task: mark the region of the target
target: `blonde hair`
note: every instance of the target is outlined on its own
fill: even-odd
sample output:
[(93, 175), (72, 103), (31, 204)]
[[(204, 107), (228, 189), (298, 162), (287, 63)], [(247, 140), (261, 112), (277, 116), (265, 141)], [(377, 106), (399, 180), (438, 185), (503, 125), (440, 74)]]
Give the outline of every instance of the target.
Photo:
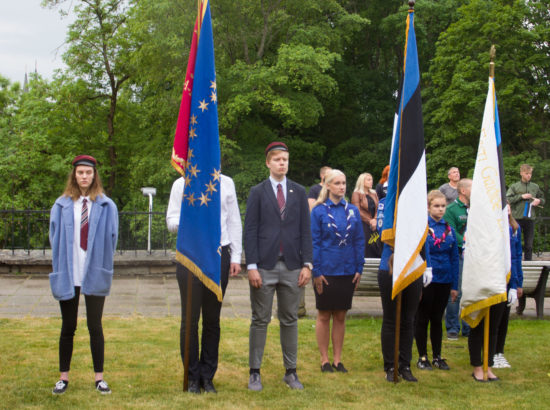
[(522, 164), (520, 167), (520, 172), (531, 172), (533, 171), (533, 167), (531, 165), (527, 164)]
[[(69, 197), (74, 201), (78, 200), (81, 195), (80, 189), (76, 180), (76, 167), (74, 167), (69, 174), (66, 185), (63, 195)], [(95, 201), (96, 197), (104, 194), (102, 183), (98, 172), (96, 167), (93, 167), (94, 171), (94, 175), (93, 180), (88, 190), (88, 195), (92, 201)]]
[(273, 149), (269, 151), (266, 156), (266, 161), (269, 162), (274, 155), (279, 153), (281, 152), (285, 152), (289, 153), (289, 151), (284, 149)]
[[(372, 180), (372, 175), (369, 173), (364, 173), (360, 174), (357, 180), (355, 187), (354, 192), (359, 192), (363, 194), (367, 194), (364, 189), (364, 181), (367, 176), (370, 176)], [(370, 192), (375, 192), (371, 187)]]
[(431, 206), (432, 202), (436, 199), (443, 199), (446, 203), (446, 198), (444, 194), (441, 191), (437, 190), (432, 190), (427, 194), (428, 207)]
[(344, 176), (345, 178), (345, 174), (341, 171), (337, 169), (333, 169), (325, 175), (325, 179), (320, 193), (318, 197), (313, 206), (313, 208), (323, 203), (327, 200), (329, 194), (328, 190), (328, 186), (336, 176)]

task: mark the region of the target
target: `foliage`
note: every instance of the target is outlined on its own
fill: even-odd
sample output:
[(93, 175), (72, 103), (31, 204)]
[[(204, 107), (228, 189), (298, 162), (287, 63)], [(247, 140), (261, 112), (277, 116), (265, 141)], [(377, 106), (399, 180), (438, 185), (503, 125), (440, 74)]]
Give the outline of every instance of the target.
[[(360, 172), (371, 172), (376, 181), (388, 161), (397, 91), (402, 71), (407, 4), (400, 0), (301, 0), (211, 0), (215, 44), (222, 169), (234, 179), (242, 208), (251, 187), (267, 176), (263, 150), (270, 141), (283, 140), (292, 148), (289, 177), (308, 187), (317, 179), (319, 167), (328, 165), (345, 171), (350, 189)], [(44, 5), (64, 12), (64, 5), (75, 6), (76, 19), (67, 32), (68, 50), (63, 56), (69, 68), (50, 81), (32, 74), (27, 90), (0, 77), (0, 177), (9, 182), (0, 186), (0, 208), (49, 208), (63, 188), (71, 157), (84, 152), (97, 156), (106, 188), (121, 210), (146, 210), (146, 204), (138, 188), (145, 186), (157, 187), (156, 203), (166, 205), (173, 180), (179, 176), (169, 165), (169, 161), (196, 12), (196, 2), (185, 0), (78, 0), (43, 0)], [(533, 178), (549, 194), (550, 163), (548, 159), (550, 99), (549, 0), (417, 0), (415, 22), (421, 72), (429, 187), (435, 187), (446, 181), (446, 169), (457, 164), (465, 176), (472, 173), (487, 86), (488, 55), (491, 44), (497, 45), (496, 82), (504, 146), (504, 162), (508, 185), (518, 179), (518, 166), (525, 161), (535, 166)]]

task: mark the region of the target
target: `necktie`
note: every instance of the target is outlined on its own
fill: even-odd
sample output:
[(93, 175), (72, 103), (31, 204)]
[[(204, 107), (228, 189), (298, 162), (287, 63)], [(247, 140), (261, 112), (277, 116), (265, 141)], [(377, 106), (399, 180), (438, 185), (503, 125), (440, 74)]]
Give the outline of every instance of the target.
[(284, 219), (285, 205), (285, 200), (284, 195), (282, 189), (282, 185), (278, 183), (277, 188), (277, 200), (280, 211), (280, 215), (282, 220)]
[(87, 200), (83, 198), (82, 210), (81, 214), (80, 235), (80, 246), (83, 250), (87, 251), (88, 229), (89, 225), (88, 224), (88, 213)]

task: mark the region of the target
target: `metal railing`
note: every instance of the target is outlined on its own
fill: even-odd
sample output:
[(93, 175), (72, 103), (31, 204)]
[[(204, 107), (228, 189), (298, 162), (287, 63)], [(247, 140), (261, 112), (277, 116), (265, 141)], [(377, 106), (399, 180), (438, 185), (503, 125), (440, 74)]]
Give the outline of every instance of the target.
[[(49, 236), (49, 224), (50, 210), (0, 210), (0, 249), (9, 250), (13, 253), (17, 250), (24, 250), (30, 253), (31, 250), (43, 250), (50, 249)], [(151, 249), (167, 252), (176, 248), (176, 235), (167, 231), (165, 219), (165, 212), (152, 212), (124, 211), (119, 213), (119, 233), (117, 247), (119, 253), (130, 251), (147, 250), (148, 246), (148, 237), (149, 217), (151, 217)]]
[[(17, 250), (25, 250), (29, 252), (33, 250), (45, 250), (50, 248), (48, 235), (49, 231), (49, 210), (0, 210), (0, 249)], [(161, 211), (153, 212), (124, 211), (119, 213), (119, 235), (117, 249), (120, 253), (130, 251), (147, 250), (149, 217), (151, 216), (151, 249), (167, 252), (176, 248), (176, 235), (168, 232), (165, 220), (165, 212)], [(535, 224), (535, 235), (533, 247), (535, 254), (539, 255), (543, 252), (550, 252), (550, 217), (537, 217)]]

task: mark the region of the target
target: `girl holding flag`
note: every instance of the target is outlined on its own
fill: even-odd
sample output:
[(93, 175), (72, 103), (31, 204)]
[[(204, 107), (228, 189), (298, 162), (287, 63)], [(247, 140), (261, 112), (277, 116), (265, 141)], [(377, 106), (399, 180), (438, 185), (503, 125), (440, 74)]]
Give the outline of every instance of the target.
[(433, 190), (427, 195), (429, 219), (428, 217), (429, 231), (426, 241), (426, 245), (429, 251), (433, 277), (431, 283), (423, 289), (415, 324), (415, 336), (419, 357), (417, 367), (422, 370), (433, 370), (427, 355), (427, 337), (428, 323), (430, 326), (430, 337), (433, 355), (433, 366), (442, 370), (450, 370), (445, 360), (441, 357), (442, 335), (442, 319), (450, 293), (453, 303), (458, 294), (459, 257), (456, 236), (454, 230), (443, 218), (446, 207), (446, 199), (444, 194), (437, 190)]

